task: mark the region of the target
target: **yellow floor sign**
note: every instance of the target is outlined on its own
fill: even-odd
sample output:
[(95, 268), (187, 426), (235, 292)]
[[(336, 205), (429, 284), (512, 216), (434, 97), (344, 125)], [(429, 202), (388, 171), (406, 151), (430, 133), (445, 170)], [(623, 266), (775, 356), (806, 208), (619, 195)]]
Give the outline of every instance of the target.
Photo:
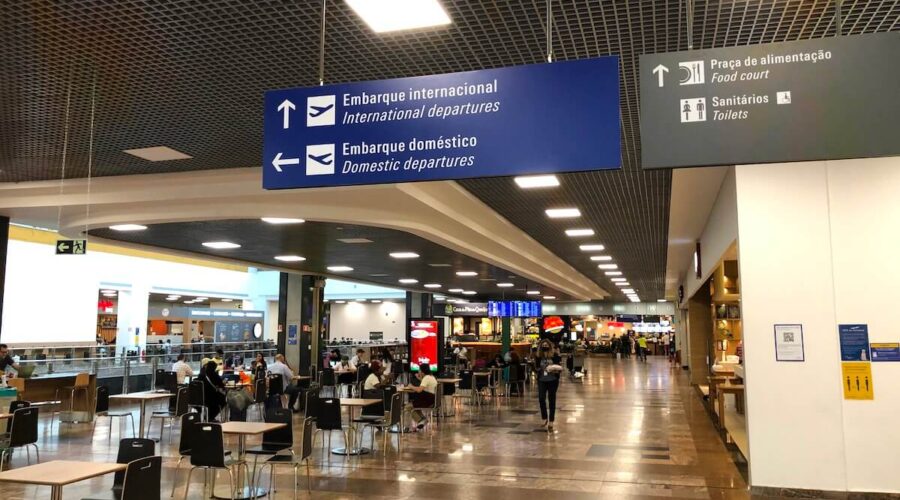
[(842, 362), (842, 381), (844, 396), (845, 399), (858, 400), (874, 400), (874, 391), (871, 367), (871, 363), (867, 362)]

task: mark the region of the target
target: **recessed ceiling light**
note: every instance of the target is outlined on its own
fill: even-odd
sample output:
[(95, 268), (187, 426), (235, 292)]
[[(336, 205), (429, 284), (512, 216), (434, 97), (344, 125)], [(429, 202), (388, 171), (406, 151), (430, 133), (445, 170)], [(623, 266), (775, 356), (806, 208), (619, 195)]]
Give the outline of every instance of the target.
[(347, 266), (339, 265), (337, 266), (329, 266), (328, 265), (327, 270), (333, 272), (349, 272), (354, 270), (354, 268)]
[(338, 238), (337, 241), (348, 244), (362, 244), (373, 243), (373, 241), (369, 239), (360, 237), (358, 238)]
[(667, 302), (667, 299), (657, 299), (657, 302), (662, 303)]
[(182, 297), (181, 295), (171, 294), (167, 296), (167, 298), (171, 298), (178, 299)]
[(591, 255), (590, 260), (595, 261), (611, 261), (613, 257), (606, 255), (598, 255), (596, 256), (592, 256)]
[(443, 263), (429, 263), (428, 266), (433, 267), (451, 267), (451, 264)]
[(117, 290), (109, 289), (103, 289), (99, 291), (102, 293), (115, 293), (116, 291)]
[(527, 291), (526, 294), (531, 295), (539, 295), (541, 292), (538, 290), (529, 290), (531, 291)]
[(448, 292), (453, 293), (459, 293), (463, 292), (463, 289), (459, 288), (452, 288), (454, 289), (449, 289)]
[(402, 278), (398, 280), (398, 282), (404, 284), (413, 284), (418, 283), (418, 279), (408, 278)]
[(380, 33), (421, 28), (451, 24), (449, 16), (437, 0), (346, 0), (347, 4), (360, 16), (373, 31)]
[(597, 266), (599, 270), (600, 269), (613, 270), (618, 268), (617, 264), (611, 263), (607, 263), (609, 264), (600, 264)]
[(197, 297), (193, 300), (198, 301), (203, 301), (208, 300), (208, 297)]
[(366, 302), (366, 299), (358, 298), (360, 299), (355, 299), (355, 302), (359, 303)]
[(634, 289), (630, 288), (623, 288), (622, 291), (624, 293), (627, 295), (633, 295), (636, 293)]
[(193, 157), (173, 149), (166, 146), (157, 146), (155, 147), (151, 147), (125, 150), (122, 152), (150, 161), (164, 161), (190, 159)]
[(391, 258), (400, 259), (412, 259), (420, 257), (417, 253), (412, 252), (393, 252), (389, 254)]
[(623, 282), (616, 282), (615, 285), (619, 287), (624, 287), (631, 286), (629, 282), (625, 281)]
[(479, 273), (472, 271), (460, 271), (456, 272), (457, 277), (458, 276), (465, 277), (475, 276)]
[(220, 302), (231, 302), (234, 300), (229, 298), (224, 298), (220, 300), (222, 301)]
[(374, 299), (369, 301), (372, 303), (379, 303), (383, 302), (380, 300)]
[(607, 276), (621, 276), (623, 273), (620, 271), (606, 271), (604, 274)]
[(579, 248), (583, 251), (589, 252), (592, 251), (601, 251), (605, 250), (605, 246), (601, 244), (584, 244), (579, 246)]
[(593, 229), (569, 229), (565, 231), (566, 235), (572, 237), (576, 237), (593, 236), (595, 233)]
[(261, 220), (270, 224), (277, 224), (275, 225), (284, 224), (295, 224), (304, 223), (305, 221), (304, 219), (296, 218), (289, 218), (267, 217), (263, 217)]
[(543, 299), (547, 300), (551, 300), (556, 299), (556, 296), (549, 295), (545, 295), (544, 297), (543, 295)]
[(423, 285), (426, 288), (436, 289), (437, 288), (441, 288), (441, 284), (435, 283), (428, 283)]
[(202, 243), (203, 246), (214, 249), (234, 249), (242, 247), (240, 245), (235, 243), (224, 241), (215, 241), (211, 242), (206, 242)]
[(512, 287), (515, 285), (512, 283), (497, 283), (496, 287), (507, 288)]
[(101, 294), (104, 296), (109, 298), (116, 297), (116, 294), (114, 293), (110, 294)]
[(179, 300), (180, 297), (167, 297), (166, 300), (169, 301), (175, 301)]
[(474, 295), (477, 293), (474, 291), (463, 291), (462, 294), (465, 295), (469, 296), (470, 295)]
[(136, 224), (121, 224), (119, 225), (115, 225), (109, 226), (109, 229), (117, 231), (139, 231), (146, 230), (147, 226)]
[(434, 300), (444, 300), (446, 297), (442, 295), (435, 295), (434, 298)]
[(522, 176), (514, 178), (515, 183), (521, 188), (525, 189), (549, 187), (555, 187), (560, 185), (558, 178), (554, 175), (536, 175), (534, 176)]
[(346, 304), (346, 301), (344, 300), (336, 300), (335, 303), (338, 304)]
[(546, 215), (551, 218), (572, 218), (581, 216), (579, 209), (575, 208), (558, 208), (556, 209), (549, 209), (545, 210)]
[(622, 277), (617, 277), (619, 278), (611, 278), (611, 281), (614, 282), (623, 282), (627, 281), (627, 279)]
[(289, 262), (297, 262), (304, 261), (307, 259), (301, 256), (295, 255), (280, 255), (273, 258), (280, 261)]

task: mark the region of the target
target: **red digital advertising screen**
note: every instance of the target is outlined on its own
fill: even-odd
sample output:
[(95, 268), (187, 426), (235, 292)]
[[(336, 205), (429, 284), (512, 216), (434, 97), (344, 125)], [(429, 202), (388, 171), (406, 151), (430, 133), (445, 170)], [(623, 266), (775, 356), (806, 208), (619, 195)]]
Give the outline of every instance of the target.
[(439, 352), (439, 327), (437, 321), (412, 320), (410, 324), (410, 370), (414, 372), (419, 371), (419, 365), (424, 363), (428, 364), (432, 372), (438, 372)]

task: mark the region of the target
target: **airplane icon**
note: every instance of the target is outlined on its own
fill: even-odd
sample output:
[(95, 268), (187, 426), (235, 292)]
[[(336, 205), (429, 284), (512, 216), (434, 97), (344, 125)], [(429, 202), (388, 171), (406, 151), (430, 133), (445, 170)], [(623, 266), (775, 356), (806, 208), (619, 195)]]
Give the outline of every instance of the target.
[(319, 116), (334, 108), (334, 103), (326, 106), (310, 106), (311, 110), (309, 112), (309, 116), (314, 118)]
[(330, 175), (335, 173), (335, 163), (336, 157), (334, 144), (319, 144), (315, 145), (306, 145), (306, 158), (305, 163), (306, 171), (306, 175)]
[(322, 155), (315, 155), (311, 154), (307, 157), (321, 164), (326, 165), (330, 165), (333, 163), (333, 159), (329, 158), (333, 155), (331, 153), (327, 153)]
[(306, 119), (308, 127), (327, 126), (334, 125), (336, 120), (336, 95), (324, 95), (322, 96), (311, 96), (307, 98), (307, 117)]

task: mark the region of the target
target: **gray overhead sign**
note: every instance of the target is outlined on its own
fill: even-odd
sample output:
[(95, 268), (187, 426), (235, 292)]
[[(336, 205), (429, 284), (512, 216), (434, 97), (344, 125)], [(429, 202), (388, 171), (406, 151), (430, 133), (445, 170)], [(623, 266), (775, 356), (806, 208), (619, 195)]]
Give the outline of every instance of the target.
[(886, 33), (719, 49), (699, 50), (640, 56), (640, 75), (642, 168), (657, 168), (764, 163), (900, 155), (900, 32)]

